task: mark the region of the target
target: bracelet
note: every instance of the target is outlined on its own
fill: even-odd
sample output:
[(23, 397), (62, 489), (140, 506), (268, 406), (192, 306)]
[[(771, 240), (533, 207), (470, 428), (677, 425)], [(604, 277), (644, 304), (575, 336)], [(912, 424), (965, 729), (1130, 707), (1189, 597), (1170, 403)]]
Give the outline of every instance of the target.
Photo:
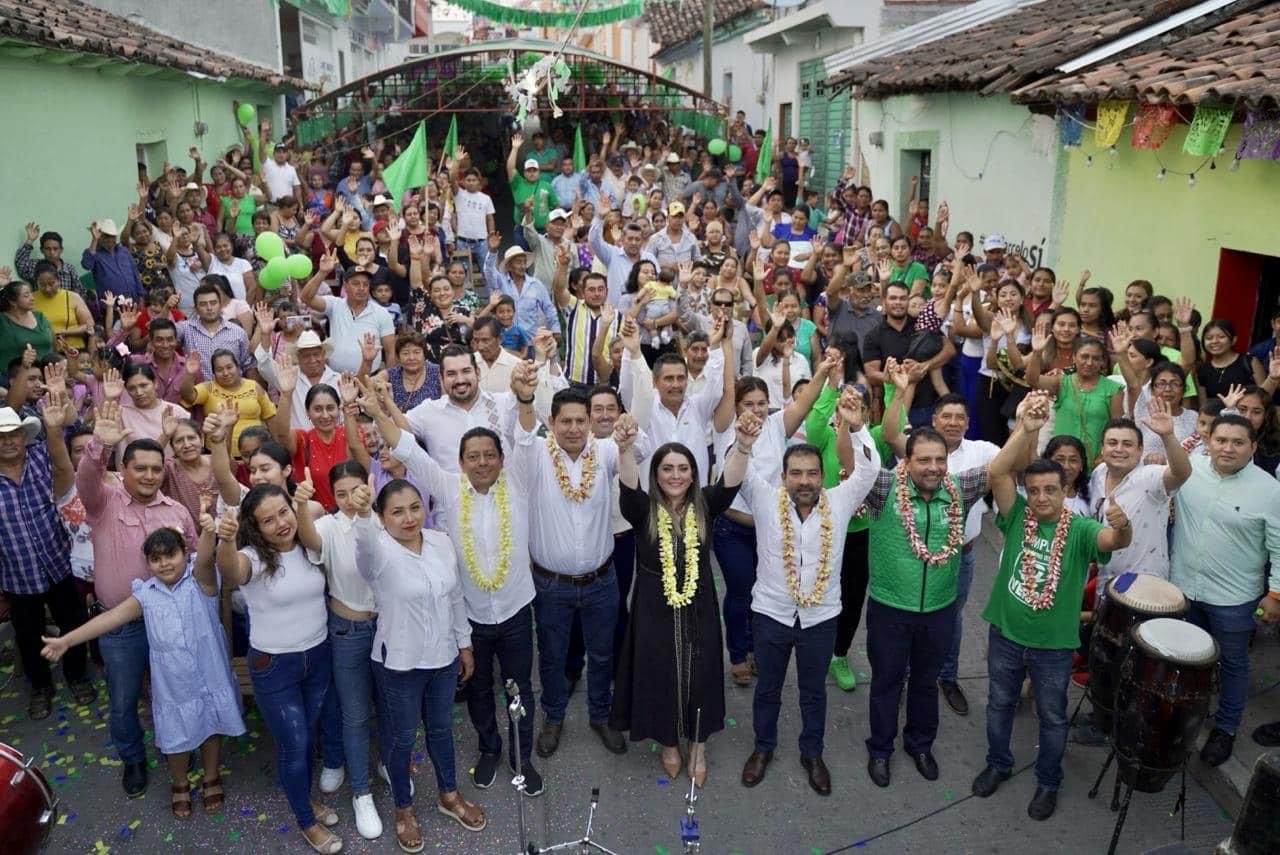
[(533, 395), (526, 399), (522, 398), (517, 395), (516, 399), (519, 404), (526, 405), (531, 405), (535, 399)]
[(1185, 333), (1189, 333), (1193, 331), (1193, 326), (1188, 325), (1186, 326), (1178, 326), (1179, 332)]
[(752, 448), (749, 446), (744, 448), (741, 443), (735, 443), (735, 450), (739, 453), (745, 456), (750, 456), (752, 453)]

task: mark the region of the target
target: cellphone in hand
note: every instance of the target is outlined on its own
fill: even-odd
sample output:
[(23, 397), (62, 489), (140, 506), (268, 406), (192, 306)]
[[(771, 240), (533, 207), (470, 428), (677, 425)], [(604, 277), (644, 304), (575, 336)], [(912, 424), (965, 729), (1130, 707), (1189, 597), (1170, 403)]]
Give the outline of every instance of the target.
[(309, 316), (303, 315), (286, 316), (286, 329), (292, 330), (297, 329), (306, 329), (310, 328), (311, 320)]

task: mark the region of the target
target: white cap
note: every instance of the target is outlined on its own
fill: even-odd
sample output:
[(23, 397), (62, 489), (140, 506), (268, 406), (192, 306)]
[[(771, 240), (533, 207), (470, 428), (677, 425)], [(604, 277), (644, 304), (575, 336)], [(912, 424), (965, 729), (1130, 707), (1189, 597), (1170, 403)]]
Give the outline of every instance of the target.
[(561, 208), (557, 207), (550, 212), (548, 216), (548, 221), (562, 219), (569, 219), (569, 213)]
[(532, 158), (527, 158), (523, 165), (523, 169), (526, 170), (533, 168), (536, 169), (540, 169), (540, 164), (536, 159)]
[(999, 234), (990, 234), (983, 239), (983, 251), (1004, 250), (1007, 245), (1004, 237)]

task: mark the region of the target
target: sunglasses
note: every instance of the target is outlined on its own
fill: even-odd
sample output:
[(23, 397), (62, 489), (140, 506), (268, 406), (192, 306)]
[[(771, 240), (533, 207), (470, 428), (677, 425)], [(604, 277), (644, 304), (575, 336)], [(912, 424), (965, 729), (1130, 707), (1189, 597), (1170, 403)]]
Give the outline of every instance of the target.
[(718, 307), (732, 308), (736, 304), (732, 301), (713, 301), (712, 305)]

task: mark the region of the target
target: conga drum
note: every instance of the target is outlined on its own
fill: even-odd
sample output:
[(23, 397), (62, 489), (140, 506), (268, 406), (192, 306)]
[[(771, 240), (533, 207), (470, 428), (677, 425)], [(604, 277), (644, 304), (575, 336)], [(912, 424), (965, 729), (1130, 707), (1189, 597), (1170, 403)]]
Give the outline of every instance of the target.
[(1210, 697), (1215, 688), (1219, 650), (1212, 636), (1192, 623), (1173, 619), (1151, 619), (1132, 628), (1133, 644), (1120, 669), (1120, 683), (1116, 695), (1114, 745), (1121, 780), (1140, 792), (1159, 793), (1190, 756), (1210, 706)]
[(0, 835), (3, 839), (2, 851), (15, 855), (30, 855), (39, 851), (45, 844), (56, 819), (57, 802), (48, 783), (40, 771), (33, 766), (34, 760), (24, 757), (20, 752), (8, 745), (0, 743)]
[(1100, 607), (1089, 647), (1089, 673), (1087, 691), (1093, 705), (1095, 725), (1109, 735), (1113, 727), (1113, 715), (1120, 668), (1131, 643), (1130, 631), (1134, 626), (1152, 618), (1171, 618), (1183, 616), (1188, 608), (1186, 598), (1174, 584), (1155, 576), (1125, 572), (1109, 581), (1105, 587), (1106, 595)]

